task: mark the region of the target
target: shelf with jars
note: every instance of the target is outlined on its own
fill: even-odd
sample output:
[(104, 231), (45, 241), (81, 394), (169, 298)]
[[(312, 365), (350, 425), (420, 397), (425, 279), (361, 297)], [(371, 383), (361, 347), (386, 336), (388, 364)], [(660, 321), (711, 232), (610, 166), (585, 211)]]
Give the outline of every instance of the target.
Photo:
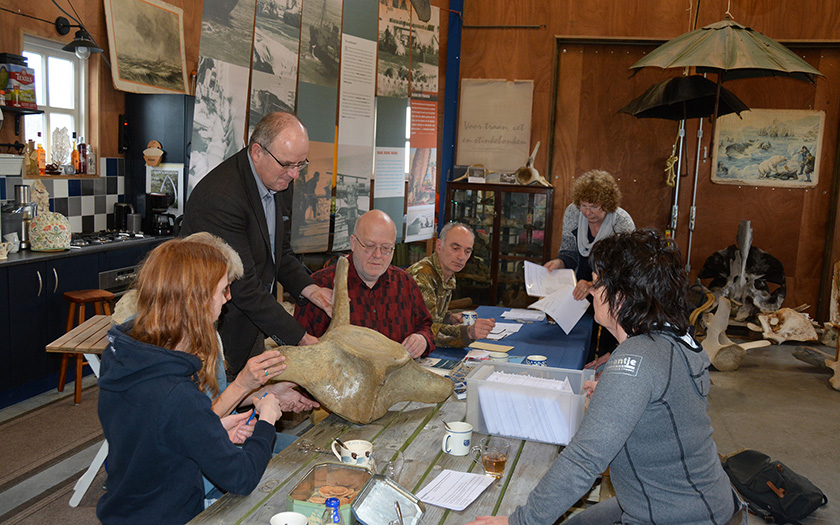
[(452, 298), (471, 297), (475, 304), (500, 305), (511, 307), (525, 307), (536, 300), (525, 293), (524, 272), (524, 261), (540, 264), (551, 258), (550, 250), (552, 226), (553, 188), (499, 184), (477, 184), (462, 182), (450, 182), (447, 186), (446, 220), (463, 222), (471, 227), (476, 235), (473, 255), (463, 270), (456, 275), (458, 286)]

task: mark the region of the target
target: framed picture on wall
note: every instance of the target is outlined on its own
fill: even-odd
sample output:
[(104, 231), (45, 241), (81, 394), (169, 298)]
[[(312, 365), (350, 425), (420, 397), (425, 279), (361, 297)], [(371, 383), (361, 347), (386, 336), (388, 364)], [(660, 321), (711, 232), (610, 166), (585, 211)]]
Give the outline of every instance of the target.
[(183, 196), (184, 164), (176, 163), (164, 163), (157, 166), (146, 166), (146, 193), (162, 193), (168, 195), (168, 199), (169, 207), (167, 212), (179, 217), (183, 212)]
[(716, 124), (713, 146), (713, 166), (711, 179), (713, 183), (796, 188), (808, 188), (817, 186), (819, 178), (820, 159), (825, 120), (824, 111), (760, 109), (753, 109), (742, 113), (740, 118), (734, 113), (719, 118)]

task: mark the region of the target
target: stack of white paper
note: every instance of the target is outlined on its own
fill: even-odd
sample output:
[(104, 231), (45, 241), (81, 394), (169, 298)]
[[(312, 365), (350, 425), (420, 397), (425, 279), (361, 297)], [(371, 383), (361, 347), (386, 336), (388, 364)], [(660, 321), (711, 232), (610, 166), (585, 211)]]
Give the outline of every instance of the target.
[(542, 266), (526, 261), (525, 266), (525, 277), (527, 294), (543, 298), (529, 306), (541, 310), (551, 316), (567, 335), (572, 330), (588, 308), (589, 304), (585, 299), (579, 301), (574, 299), (573, 293), (576, 283), (574, 272), (568, 269), (559, 269), (550, 272)]
[(471, 503), (489, 486), (496, 480), (491, 476), (461, 472), (445, 469), (432, 481), (417, 493), (418, 499), (429, 504), (458, 511), (462, 511)]
[(518, 323), (510, 323), (500, 322), (495, 324), (494, 328), (491, 331), (487, 338), (491, 340), (499, 340), (511, 334), (518, 332), (522, 325)]
[[(509, 374), (497, 371), (492, 373), (478, 388), (479, 404), (489, 434), (512, 436), (544, 442), (568, 443), (571, 437), (570, 414), (565, 414), (555, 392), (574, 393), (566, 377), (561, 381), (516, 374)], [(513, 389), (506, 385), (521, 385), (527, 388)]]

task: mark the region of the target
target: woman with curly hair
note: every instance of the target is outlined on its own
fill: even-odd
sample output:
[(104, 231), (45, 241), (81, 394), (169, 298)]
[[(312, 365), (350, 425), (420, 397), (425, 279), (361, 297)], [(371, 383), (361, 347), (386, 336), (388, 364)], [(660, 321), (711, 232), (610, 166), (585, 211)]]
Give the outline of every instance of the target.
[(589, 254), (594, 243), (615, 233), (633, 231), (636, 227), (629, 214), (619, 206), (621, 199), (621, 193), (613, 176), (606, 171), (598, 170), (590, 170), (581, 175), (575, 182), (572, 188), (572, 202), (564, 211), (561, 244), (557, 258), (548, 261), (544, 266), (550, 270), (565, 268), (575, 270), (578, 282), (573, 294), (577, 301), (585, 298), (591, 285), (591, 270), (589, 262)]
[(220, 389), (216, 376), (219, 347), (214, 324), (229, 296), (229, 260), (219, 248), (204, 243), (178, 239), (162, 244), (150, 253), (138, 276), (136, 317), (121, 325), (112, 327), (108, 334), (110, 345), (102, 354), (98, 412), (109, 447), (107, 491), (97, 504), (97, 517), (104, 523), (185, 523), (204, 510), (204, 489), (201, 472), (224, 490), (244, 495), (255, 489), (269, 461), (275, 434), (274, 424), (282, 414), (278, 400), (272, 394), (253, 401), (260, 419), (248, 429), (248, 413), (220, 417), (213, 412), (207, 392), (215, 394)]
[(594, 285), (591, 289), (596, 319), (621, 342), (608, 361), (596, 387), (590, 383), (591, 401), (577, 432), (523, 504), (508, 517), (481, 516), (469, 525), (542, 525), (554, 523), (589, 490), (597, 477), (608, 467), (616, 496), (602, 501), (564, 521), (563, 525), (676, 523), (687, 525), (746, 525), (747, 515), (720, 463), (707, 410), (710, 385), (708, 356), (689, 333), (686, 273), (677, 247), (659, 232), (650, 229), (617, 234), (597, 242), (591, 252)]

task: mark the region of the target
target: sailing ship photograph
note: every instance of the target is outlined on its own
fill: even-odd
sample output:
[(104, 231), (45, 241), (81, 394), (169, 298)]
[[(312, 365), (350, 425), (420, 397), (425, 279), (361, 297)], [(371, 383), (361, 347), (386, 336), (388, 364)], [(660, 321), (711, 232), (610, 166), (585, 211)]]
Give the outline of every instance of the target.
[(251, 43), (254, 26), (254, 0), (216, 0), (204, 2), (203, 8), (202, 25), (199, 56), (212, 58), (235, 65), (249, 68), (251, 60)]
[(342, 0), (309, 0), (303, 5), (302, 16), (300, 46), (300, 81), (324, 86), (337, 87), (339, 68), (341, 37), (342, 9)]

